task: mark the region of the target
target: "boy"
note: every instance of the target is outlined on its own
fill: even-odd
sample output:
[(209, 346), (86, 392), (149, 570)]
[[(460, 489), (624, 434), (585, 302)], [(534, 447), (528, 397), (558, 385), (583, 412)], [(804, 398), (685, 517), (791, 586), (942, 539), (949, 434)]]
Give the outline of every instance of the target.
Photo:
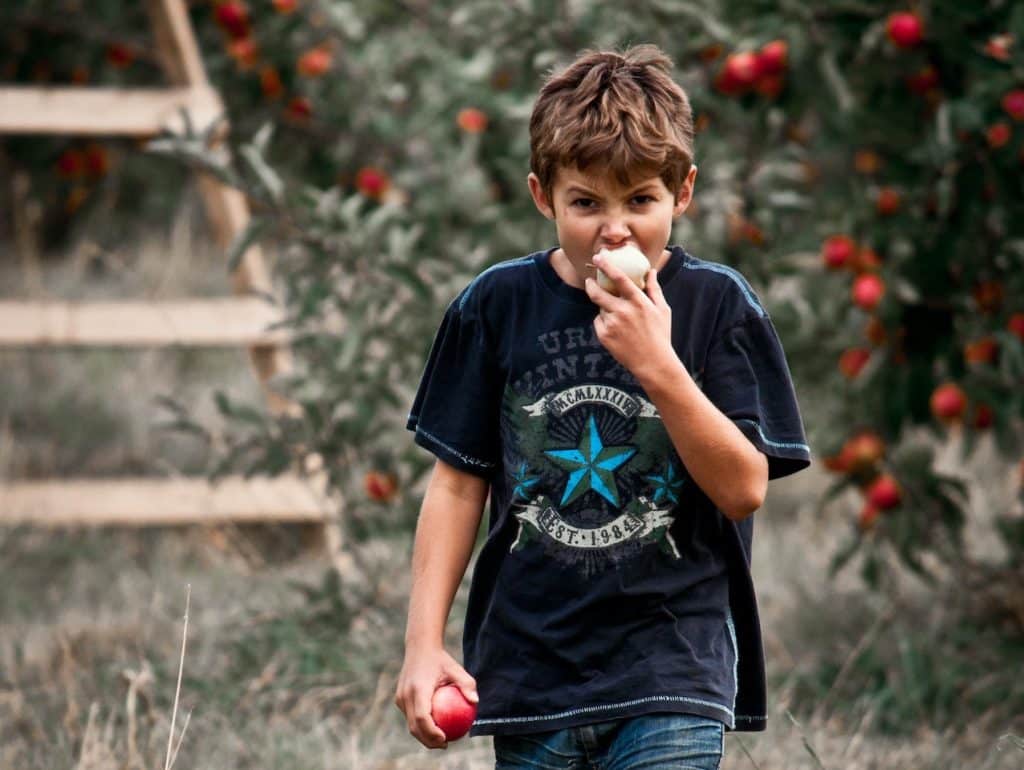
[[(556, 225), (559, 247), (497, 264), (474, 279), (446, 308), (407, 422), (416, 442), (438, 456), (417, 526), (405, 658), (395, 699), (415, 737), (430, 748), (446, 748), (445, 737), (430, 717), (431, 694), (442, 684), (455, 683), (479, 708), (470, 735), (493, 735), (497, 767), (718, 768), (726, 730), (765, 729), (764, 653), (749, 567), (753, 512), (763, 503), (768, 481), (809, 466), (810, 456), (785, 356), (766, 310), (739, 272), (668, 245), (673, 221), (690, 205), (694, 182), (692, 115), (686, 93), (670, 79), (672, 62), (653, 45), (622, 52), (588, 52), (544, 85), (532, 114), (530, 192), (539, 211)], [(492, 505), (487, 534), (473, 576), (463, 635), (464, 669), (443, 648), (443, 632), (454, 594), (467, 567), (488, 493)], [(608, 251), (628, 244), (638, 247), (652, 264), (643, 291), (604, 259)], [(595, 281), (595, 266), (615, 280), (617, 293), (605, 291)]]

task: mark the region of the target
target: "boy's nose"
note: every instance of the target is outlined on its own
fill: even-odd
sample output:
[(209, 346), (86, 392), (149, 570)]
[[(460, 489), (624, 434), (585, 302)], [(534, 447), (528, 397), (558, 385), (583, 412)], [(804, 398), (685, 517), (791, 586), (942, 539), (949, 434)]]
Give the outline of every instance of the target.
[(610, 243), (618, 243), (628, 238), (630, 233), (629, 228), (624, 220), (616, 218), (607, 221), (602, 229), (601, 236), (604, 241)]

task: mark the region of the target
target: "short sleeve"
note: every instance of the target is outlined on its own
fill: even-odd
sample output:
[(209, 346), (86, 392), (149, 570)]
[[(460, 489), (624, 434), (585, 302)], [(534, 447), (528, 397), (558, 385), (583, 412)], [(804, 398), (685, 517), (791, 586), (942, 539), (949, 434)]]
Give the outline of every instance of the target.
[(500, 456), (499, 422), (503, 375), (484, 343), (480, 323), (464, 314), (460, 295), (447, 309), (434, 339), (406, 425), (414, 434), (415, 442), (452, 466), (484, 478), (491, 478)]
[(701, 386), (705, 394), (768, 458), (770, 479), (786, 476), (810, 466), (810, 454), (789, 369), (782, 346), (770, 317), (765, 313), (737, 323), (726, 329), (710, 348), (702, 376)]

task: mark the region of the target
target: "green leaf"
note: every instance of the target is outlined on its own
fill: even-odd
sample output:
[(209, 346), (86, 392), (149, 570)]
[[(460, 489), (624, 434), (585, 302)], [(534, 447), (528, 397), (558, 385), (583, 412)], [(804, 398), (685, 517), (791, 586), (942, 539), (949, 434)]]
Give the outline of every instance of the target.
[(276, 171), (268, 165), (256, 147), (250, 144), (240, 147), (240, 154), (254, 173), (263, 188), (268, 194), (271, 200), (279, 205), (283, 201), (284, 183)]
[(244, 230), (235, 237), (227, 253), (227, 270), (229, 274), (234, 273), (237, 269), (242, 258), (254, 242), (261, 236), (267, 225), (266, 220), (253, 218), (249, 220)]

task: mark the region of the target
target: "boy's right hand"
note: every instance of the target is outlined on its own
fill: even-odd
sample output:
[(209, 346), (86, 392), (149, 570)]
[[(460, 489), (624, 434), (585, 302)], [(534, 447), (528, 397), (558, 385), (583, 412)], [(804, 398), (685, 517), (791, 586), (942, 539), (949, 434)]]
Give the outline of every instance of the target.
[(396, 689), (395, 704), (405, 715), (410, 733), (427, 748), (447, 748), (447, 741), (444, 734), (431, 717), (431, 704), (434, 693), (440, 687), (447, 684), (455, 684), (469, 701), (475, 703), (479, 700), (474, 679), (459, 663), (442, 648), (408, 646)]

